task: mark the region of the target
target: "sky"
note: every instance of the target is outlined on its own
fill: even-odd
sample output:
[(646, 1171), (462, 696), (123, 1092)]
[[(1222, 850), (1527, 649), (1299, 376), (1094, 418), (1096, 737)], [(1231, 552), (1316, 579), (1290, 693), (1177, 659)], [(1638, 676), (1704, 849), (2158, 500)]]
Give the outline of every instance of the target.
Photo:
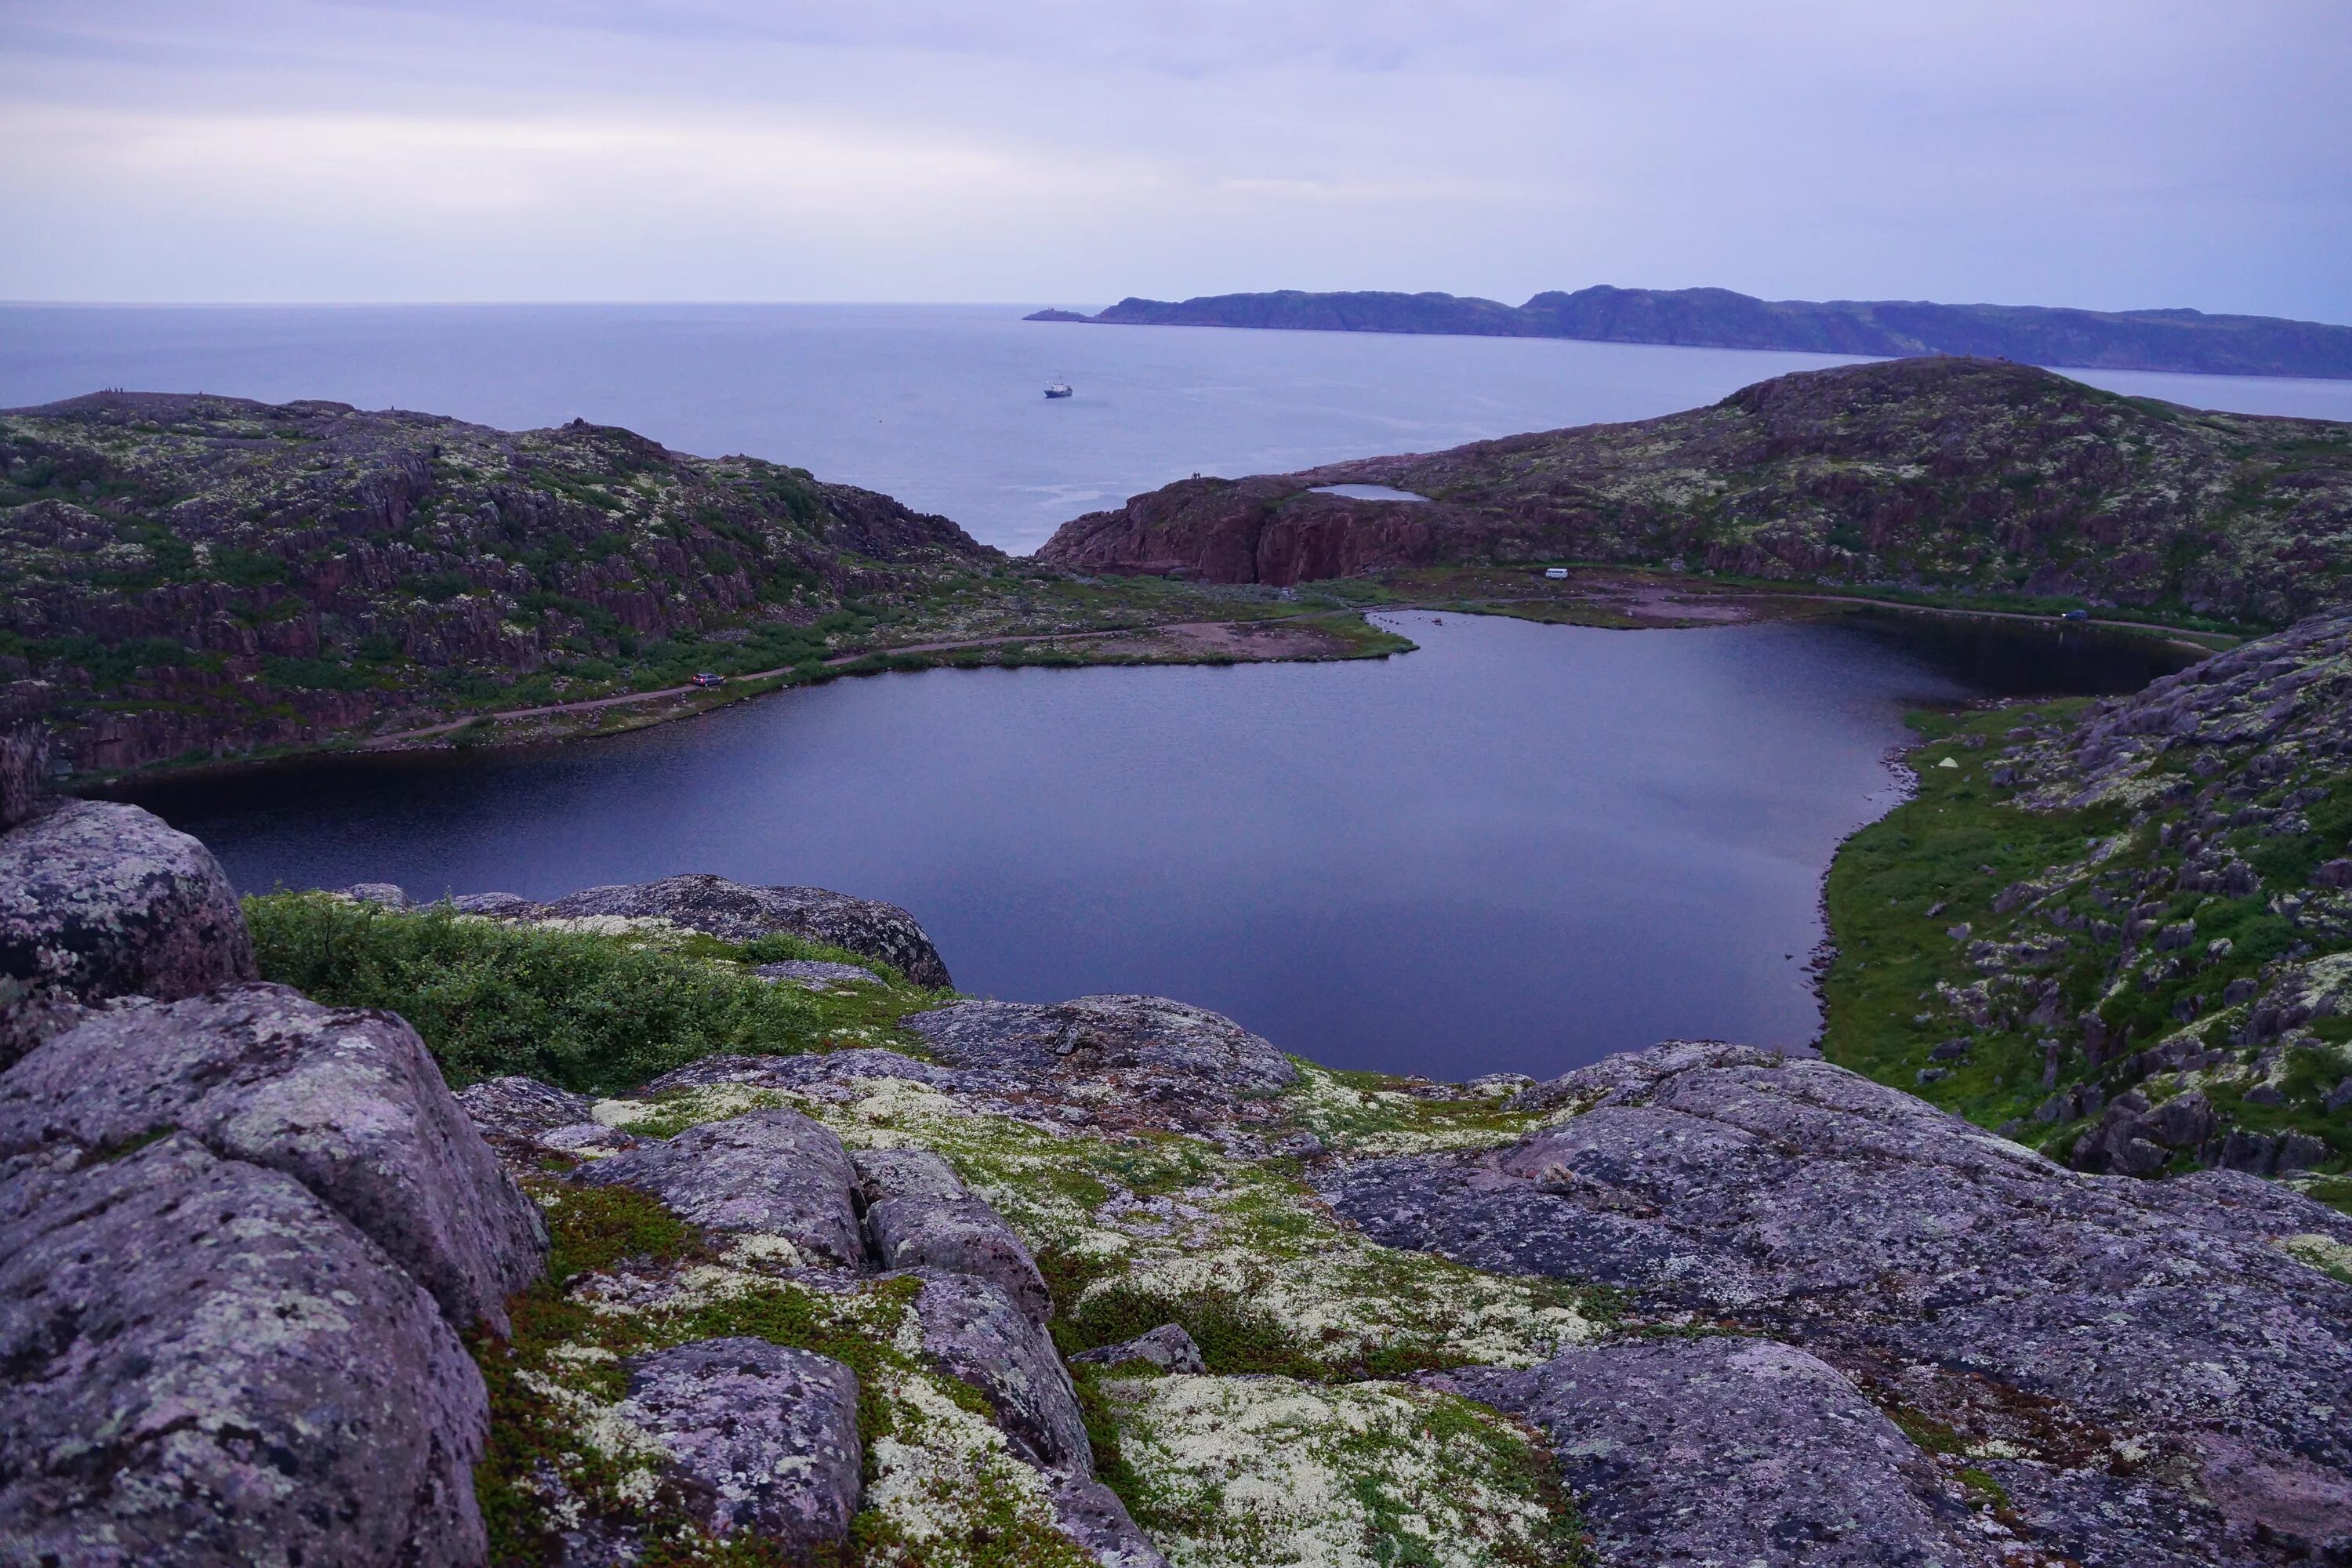
[(0, 299), (22, 300), (978, 300), (1072, 304), (1273, 288), (1440, 289), (1517, 301), (1544, 288), (1722, 286), (1774, 298), (1912, 298), (2125, 308), (2181, 306), (2352, 322), (2352, 0), (0, 0)]

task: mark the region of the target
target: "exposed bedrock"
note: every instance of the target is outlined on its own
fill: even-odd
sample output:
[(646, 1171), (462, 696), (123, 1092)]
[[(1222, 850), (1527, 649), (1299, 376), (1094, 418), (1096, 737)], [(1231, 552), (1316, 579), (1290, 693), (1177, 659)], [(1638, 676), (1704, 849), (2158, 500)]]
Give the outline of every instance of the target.
[(1297, 1068), (1275, 1046), (1223, 1016), (1165, 998), (1133, 995), (1097, 995), (1051, 1005), (983, 1001), (961, 1003), (905, 1019), (941, 1060), (959, 1067), (1005, 1071), (1039, 1080), (1117, 1076), (1127, 1091), (1160, 1100), (1226, 1100), (1271, 1094), (1297, 1082)]
[(1015, 1451), (1040, 1468), (1079, 1477), (1093, 1475), (1092, 1454), (1073, 1386), (1050, 1337), (996, 1285), (976, 1276), (926, 1269), (918, 1307), (924, 1356), (944, 1372), (971, 1385), (985, 1396)]
[(118, 995), (190, 996), (226, 983), (256, 978), (251, 942), (235, 894), (216, 859), (201, 843), (137, 807), (102, 802), (68, 801), (37, 808), (29, 817), (0, 835), (0, 1067), (73, 1020), (79, 1007)]
[(0, 1558), (11, 1563), (95, 1565), (469, 1565), (488, 1551), (470, 1478), (488, 1422), (481, 1377), (431, 1297), (370, 1239), (289, 1174), (214, 1153), (184, 1132), (82, 1169), (16, 1159), (0, 1186)]
[[(1432, 1250), (1482, 1268), (1613, 1284), (1650, 1311), (1687, 1310), (1698, 1323), (1735, 1324), (1799, 1343), (1864, 1386), (1940, 1423), (1984, 1452), (2083, 1478), (2129, 1475), (2213, 1505), (2233, 1542), (2280, 1542), (2316, 1552), (2352, 1552), (2352, 1431), (2335, 1414), (2352, 1407), (2352, 1289), (2321, 1265), (2352, 1241), (2352, 1220), (2282, 1187), (2224, 1171), (2151, 1183), (2074, 1173), (1901, 1093), (1832, 1066), (1734, 1047), (1677, 1044), (1610, 1060), (1527, 1092), (1522, 1104), (1588, 1110), (1503, 1150), (1369, 1161), (1332, 1171), (1320, 1183), (1339, 1211), (1384, 1243)], [(2063, 1515), (2065, 1487), (2021, 1488)]]
[(854, 1157), (866, 1201), (865, 1227), (873, 1255), (885, 1269), (945, 1270), (978, 1278), (998, 1287), (1030, 1321), (1042, 1324), (1053, 1315), (1052, 1299), (1029, 1251), (992, 1208), (969, 1192), (944, 1159), (926, 1150), (886, 1149), (862, 1152)]
[(867, 1259), (857, 1209), (857, 1173), (835, 1133), (796, 1111), (778, 1107), (695, 1127), (584, 1166), (573, 1179), (589, 1185), (624, 1185), (651, 1194), (687, 1221), (708, 1230), (782, 1243), (811, 1266), (858, 1269)]
[(279, 1171), (295, 1179), (377, 1245), (430, 1293), (458, 1329), (480, 1321), (505, 1331), (504, 1299), (538, 1277), (547, 1245), (539, 1212), (502, 1169), (446, 1087), (421, 1040), (403, 1020), (383, 1012), (321, 1007), (283, 985), (251, 984), (179, 1002), (120, 1002), (30, 1052), (0, 1078), (0, 1157), (32, 1155), (90, 1163), (174, 1130), (190, 1133), (218, 1157)]
[(1964, 1512), (1919, 1449), (1843, 1374), (1808, 1352), (1770, 1340), (1725, 1336), (1627, 1343), (1572, 1351), (1528, 1371), (1475, 1370), (1432, 1381), (1528, 1419), (1552, 1438), (1565, 1480), (1583, 1500), (1582, 1514), (1606, 1563), (1802, 1563), (1816, 1568), (1990, 1564), (1998, 1559), (1966, 1537)]
[(680, 875), (652, 882), (591, 888), (560, 899), (535, 912), (543, 917), (575, 918), (590, 916), (658, 917), (730, 942), (747, 942), (770, 933), (784, 933), (838, 947), (893, 965), (916, 985), (943, 989), (952, 984), (943, 961), (918, 921), (898, 906), (809, 887), (751, 887), (712, 875)]

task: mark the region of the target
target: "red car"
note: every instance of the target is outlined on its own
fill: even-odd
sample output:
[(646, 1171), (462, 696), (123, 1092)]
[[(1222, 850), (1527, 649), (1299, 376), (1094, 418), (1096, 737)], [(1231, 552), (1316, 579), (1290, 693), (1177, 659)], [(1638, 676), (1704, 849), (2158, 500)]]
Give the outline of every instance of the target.
[(724, 683), (725, 678), (719, 674), (706, 671), (698, 673), (692, 677), (692, 683), (695, 687), (709, 689), (721, 687)]

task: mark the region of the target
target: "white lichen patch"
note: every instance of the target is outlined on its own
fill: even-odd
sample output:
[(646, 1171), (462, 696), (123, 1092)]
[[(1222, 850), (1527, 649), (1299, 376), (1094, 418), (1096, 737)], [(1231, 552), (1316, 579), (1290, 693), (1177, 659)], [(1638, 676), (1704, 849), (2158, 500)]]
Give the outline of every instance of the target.
[(1176, 1568), (1374, 1568), (1403, 1561), (1454, 1567), (1564, 1559), (1563, 1521), (1543, 1487), (1546, 1462), (1523, 1431), (1487, 1410), (1451, 1396), (1383, 1382), (1322, 1386), (1278, 1377), (1173, 1377), (1105, 1381), (1099, 1385), (1118, 1428), (1122, 1455), (1139, 1480), (1138, 1518)]
[(1365, 1157), (1420, 1153), (1442, 1150), (1494, 1147), (1511, 1142), (1533, 1131), (1566, 1120), (1572, 1111), (1514, 1112), (1504, 1110), (1491, 1094), (1417, 1095), (1373, 1074), (1341, 1073), (1297, 1058), (1297, 1082), (1285, 1098), (1292, 1116), (1334, 1152)]
[(2315, 1233), (2292, 1236), (2280, 1239), (2278, 1245), (2293, 1258), (2348, 1284), (2352, 1284), (2352, 1247), (2324, 1235)]
[(864, 1505), (878, 1513), (884, 1533), (916, 1550), (924, 1563), (947, 1567), (973, 1561), (968, 1543), (991, 1532), (989, 1515), (1008, 1515), (1035, 1533), (1055, 1532), (1051, 1502), (1041, 1477), (1013, 1456), (1003, 1432), (987, 1418), (955, 1400), (934, 1374), (911, 1370), (887, 1377), (878, 1392), (890, 1415), (891, 1432), (869, 1445), (870, 1475)]
[(625, 940), (625, 946), (665, 948), (678, 946), (696, 933), (664, 917), (634, 917), (613, 915), (595, 915), (577, 917), (550, 917), (530, 922), (535, 929)]

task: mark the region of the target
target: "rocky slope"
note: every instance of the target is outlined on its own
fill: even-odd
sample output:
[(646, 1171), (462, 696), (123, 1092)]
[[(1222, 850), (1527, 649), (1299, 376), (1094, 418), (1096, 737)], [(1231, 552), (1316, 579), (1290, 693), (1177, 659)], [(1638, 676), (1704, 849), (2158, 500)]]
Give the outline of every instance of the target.
[(89, 771), (413, 727), (495, 699), (509, 706), (681, 679), (695, 670), (774, 668), (820, 656), (857, 610), (889, 605), (1002, 560), (947, 521), (761, 459), (688, 458), (625, 430), (583, 425), (513, 434), (433, 416), (307, 401), (277, 405), (205, 395), (106, 393), (0, 416), (0, 721), (46, 714), (57, 727), (61, 760)]
[[(1099, 995), (1051, 1005), (973, 1001), (904, 981), (893, 961), (771, 957), (810, 901), (701, 879), (595, 893), (586, 914), (493, 896), (420, 912), (382, 888), (253, 900), (247, 932), (193, 843), (176, 850), (193, 935), (173, 936), (144, 874), (169, 830), (125, 815), (118, 912), (92, 895), (25, 900), (4, 957), (19, 994), (45, 998), (0, 1082), (0, 1559), (25, 1563), (1153, 1564), (2027, 1564), (2104, 1568), (2340, 1561), (2352, 1552), (2352, 1221), (2281, 1183), (2212, 1170), (2149, 1180), (2075, 1171), (1830, 1062), (1714, 1043), (1672, 1043), (1554, 1079), (1444, 1085), (1328, 1072), (1212, 1014), (1160, 998)], [(617, 1037), (725, 1015), (756, 1026), (611, 1093), (615, 1057), (551, 1058), (592, 1089), (481, 1067), (484, 1037), (526, 1054), (547, 1026)], [(254, 980), (299, 959), (320, 992), (404, 986), (421, 1026)], [(644, 999), (633, 1016), (582, 977), (625, 974)], [(212, 951), (206, 975), (140, 955)], [(729, 995), (803, 998), (745, 1015)], [(37, 805), (0, 849), (59, 813)]]
[(2341, 1176), (2352, 1149), (2352, 615), (2317, 617), (2198, 664), (2124, 700), (2002, 708), (1946, 721), (1913, 756), (1920, 796), (1853, 840), (1831, 877), (1830, 904), (1841, 951), (1828, 975), (1832, 1054), (1885, 1079), (1916, 1080), (1929, 1095), (2085, 1169), (2143, 1174), (2202, 1165), (2289, 1176), (2352, 1194)]
[(1718, 288), (1663, 290), (1595, 286), (1571, 292), (1544, 291), (1517, 308), (1488, 300), (1436, 293), (1285, 291), (1202, 297), (1173, 303), (1130, 297), (1090, 317), (1064, 310), (1036, 311), (1029, 321), (1539, 337), (1899, 357), (1929, 354), (1984, 355), (2044, 365), (2315, 377), (2352, 377), (2352, 328), (2273, 318), (2208, 314), (2189, 309), (2108, 312), (2065, 309), (1901, 301), (1768, 301)]
[[(2089, 604), (2157, 606), (2242, 621), (2282, 623), (2352, 599), (2352, 426), (2208, 413), (2110, 395), (2039, 369), (1975, 359), (1923, 359), (1794, 374), (1751, 385), (1712, 407), (1630, 424), (1585, 426), (1479, 443), (1440, 453), (1366, 459), (1290, 475), (1184, 480), (1065, 524), (1038, 556), (1071, 569), (1283, 584), (1433, 562), (1588, 561), (1671, 563), (1752, 576), (2072, 597)], [(1318, 486), (1376, 483), (1431, 498), (1420, 503), (1318, 494)]]

